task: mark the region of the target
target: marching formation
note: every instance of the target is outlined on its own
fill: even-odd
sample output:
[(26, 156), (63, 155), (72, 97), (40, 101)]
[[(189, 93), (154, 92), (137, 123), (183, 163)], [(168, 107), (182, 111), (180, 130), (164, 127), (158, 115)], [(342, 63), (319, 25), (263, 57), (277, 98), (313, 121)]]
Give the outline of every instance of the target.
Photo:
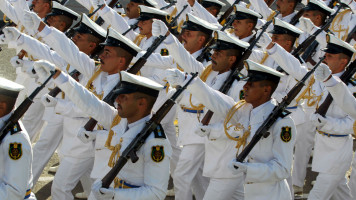
[[(52, 184), (51, 195), (53, 200), (74, 200), (72, 191), (79, 181), (85, 192), (75, 194), (76, 198), (99, 199), (164, 199), (167, 195), (179, 200), (231, 200), (287, 200), (302, 198), (308, 162), (313, 151), (312, 169), (319, 174), (308, 196), (309, 200), (356, 200), (356, 162), (353, 157), (353, 136), (356, 132), (356, 85), (355, 81), (356, 63), (356, 0), (275, 0), (223, 1), (217, 0), (130, 0), (124, 9), (118, 0), (75, 0), (88, 10), (89, 14), (75, 12), (64, 5), (69, 1), (41, 0), (0, 0), (0, 9), (9, 20), (1, 29), (0, 43), (16, 50), (17, 55), (9, 61), (16, 70), (15, 82), (0, 77), (0, 200), (37, 199), (32, 190), (54, 152), (58, 150), (60, 163)], [(173, 179), (174, 189), (168, 190), (169, 179)], [(345, 174), (351, 167), (352, 171), (350, 178)]]

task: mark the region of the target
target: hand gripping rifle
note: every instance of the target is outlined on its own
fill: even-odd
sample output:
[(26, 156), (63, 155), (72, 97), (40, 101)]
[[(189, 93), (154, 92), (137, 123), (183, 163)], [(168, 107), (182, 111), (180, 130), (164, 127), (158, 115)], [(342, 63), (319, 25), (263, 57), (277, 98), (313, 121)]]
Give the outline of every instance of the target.
[(7, 121), (5, 122), (3, 127), (1, 127), (0, 132), (0, 144), (4, 138), (8, 132), (9, 132), (25, 113), (31, 105), (33, 102), (33, 100), (37, 94), (41, 91), (50, 80), (53, 76), (55, 73), (55, 71), (50, 73), (52, 74), (45, 80), (43, 84), (36, 88), (31, 94), (31, 95), (26, 98), (13, 113)]
[[(354, 60), (347, 68), (345, 72), (340, 76), (340, 78), (346, 85), (349, 80), (350, 82), (350, 80), (356, 71), (356, 60)], [(333, 98), (330, 93), (329, 93), (324, 101), (319, 107), (316, 111), (315, 113), (319, 114), (324, 117), (325, 117), (326, 114), (333, 100)]]
[[(100, 26), (104, 24), (105, 21), (99, 16), (97, 20), (95, 20), (95, 24), (96, 23)], [(108, 7), (113, 8), (115, 7), (118, 2), (118, 0), (112, 0), (108, 5)], [(93, 13), (97, 12), (103, 5), (98, 5), (98, 8)]]
[[(162, 42), (166, 39), (167, 35), (162, 36), (161, 34), (160, 36), (155, 39), (151, 47), (147, 49), (146, 53), (136, 61), (136, 63), (127, 71), (130, 73), (134, 74), (138, 73), (143, 66), (147, 61), (147, 59), (158, 47)], [(170, 27), (176, 22), (179, 17), (187, 7), (189, 5), (185, 5), (181, 11), (175, 17), (169, 24), (168, 27)]]
[[(243, 69), (244, 63), (245, 60), (248, 59), (252, 52), (253, 48), (262, 36), (262, 34), (266, 31), (268, 27), (273, 21), (274, 20), (270, 20), (262, 27), (261, 32), (257, 37), (244, 52), (242, 56), (237, 63), (233, 68), (229, 75), (223, 84), (220, 88), (219, 91), (225, 94), (228, 92), (232, 85), (235, 79), (240, 80), (240, 79), (239, 75), (241, 70)], [(202, 125), (208, 125), (214, 113), (210, 110), (209, 109), (207, 113), (206, 113), (201, 121)]]
[(146, 124), (144, 128), (141, 131), (131, 142), (123, 152), (114, 166), (105, 176), (102, 180), (102, 187), (108, 188), (117, 175), (128, 161), (130, 158), (134, 164), (139, 159), (136, 153), (141, 147), (145, 142), (149, 135), (154, 131), (161, 121), (170, 110), (175, 103), (175, 101), (178, 97), (186, 88), (190, 83), (199, 73), (194, 73), (191, 78), (184, 86), (180, 88), (173, 94), (171, 98), (166, 101), (152, 117)]
[(329, 17), (326, 22), (321, 28), (314, 32), (315, 33), (311, 35), (302, 43), (295, 49), (293, 51), (291, 54), (297, 58), (300, 59), (299, 55), (307, 49), (312, 43), (316, 38), (316, 36), (322, 32), (322, 31), (326, 31), (331, 23), (338, 13), (342, 7), (344, 7), (343, 3), (338, 5), (337, 9), (334, 14)]
[[(235, 159), (239, 162), (243, 162), (248, 155), (256, 144), (257, 144), (262, 137), (266, 138), (267, 137), (268, 137), (270, 133), (268, 131), (277, 120), (280, 117), (284, 117), (290, 113), (284, 110), (286, 109), (286, 108), (293, 100), (298, 94), (304, 86), (306, 81), (321, 63), (325, 58), (326, 57), (324, 57), (320, 59), (320, 60), (315, 66), (315, 67), (306, 74), (288, 93), (283, 99), (281, 103), (280, 103), (276, 106), (268, 117), (258, 129), (249, 143)], [(236, 169), (239, 167), (235, 167)]]

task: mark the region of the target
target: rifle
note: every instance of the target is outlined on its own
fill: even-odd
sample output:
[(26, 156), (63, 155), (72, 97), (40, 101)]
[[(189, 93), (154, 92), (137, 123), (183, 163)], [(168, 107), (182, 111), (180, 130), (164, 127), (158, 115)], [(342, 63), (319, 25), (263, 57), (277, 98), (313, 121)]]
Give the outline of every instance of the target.
[[(288, 93), (283, 99), (273, 110), (268, 117), (258, 129), (255, 133), (251, 140), (248, 144), (236, 158), (237, 162), (243, 162), (248, 155), (256, 144), (257, 144), (262, 137), (266, 138), (268, 137), (270, 133), (268, 131), (277, 120), (280, 117), (284, 117), (290, 113), (291, 112), (289, 112), (285, 110), (286, 108), (293, 100), (298, 94), (304, 86), (306, 81), (321, 63), (325, 58), (326, 57), (322, 57), (315, 67), (306, 74)], [(235, 167), (236, 169), (239, 167)]]
[(321, 33), (322, 31), (326, 31), (333, 20), (336, 16), (340, 10), (344, 5), (340, 3), (337, 9), (333, 15), (332, 15), (327, 19), (325, 24), (313, 34), (311, 35), (302, 43), (295, 49), (293, 51), (291, 54), (297, 58), (299, 58), (300, 53), (306, 50), (311, 44), (315, 39), (317, 35)]
[(356, 33), (355, 35), (356, 31), (356, 24), (353, 29), (349, 32), (348, 36), (345, 41), (345, 42), (350, 43), (350, 42), (352, 39), (356, 40)]
[[(273, 21), (273, 19), (269, 21), (262, 27), (261, 32), (256, 38), (255, 40), (251, 42), (250, 46), (245, 50), (242, 56), (236, 64), (232, 69), (229, 75), (220, 88), (219, 91), (225, 94), (228, 92), (232, 85), (235, 79), (240, 80), (240, 72), (243, 68), (244, 64), (243, 62), (251, 55), (252, 51), (253, 48), (262, 36), (262, 34), (266, 31), (268, 27)], [(208, 110), (208, 111), (204, 116), (201, 122), (203, 125), (208, 125), (214, 113), (210, 110)]]
[(168, 5), (160, 8), (160, 10), (164, 10), (170, 8), (171, 7), (177, 3), (177, 1), (171, 1)]
[[(152, 54), (155, 50), (163, 41), (167, 36), (159, 36), (153, 43), (153, 44), (142, 57), (139, 58), (136, 62), (127, 72), (134, 74), (136, 74), (142, 67), (146, 62), (148, 57)], [(84, 125), (84, 129), (88, 131), (92, 131), (95, 127), (98, 121), (92, 118), (88, 120), (88, 122)], [(118, 87), (120, 83), (118, 83), (108, 94), (103, 100), (103, 101), (108, 103), (109, 105), (113, 105), (113, 101), (112, 103), (113, 97), (113, 91)], [(176, 21), (181, 13), (186, 9), (187, 5), (186, 5), (180, 13), (173, 19), (171, 23), (175, 23), (173, 22)]]
[[(210, 39), (206, 44), (203, 49), (201, 54), (196, 58), (197, 61), (202, 62), (210, 52), (211, 50), (210, 46), (214, 43), (214, 38), (210, 38)], [(228, 18), (226, 23), (225, 23), (220, 31), (225, 31), (234, 21), (236, 17), (236, 15), (230, 15)], [(236, 12), (236, 8), (237, 7), (233, 6), (233, 12)]]
[[(103, 25), (105, 21), (99, 16), (98, 19), (94, 20), (96, 21), (94, 22), (100, 26)], [(115, 7), (118, 2), (118, 0), (112, 0), (108, 5), (108, 7), (112, 8)], [(98, 5), (98, 7), (92, 14), (91, 12), (92, 16), (91, 14), (92, 17), (103, 5)]]
[[(49, 95), (52, 97), (56, 97), (61, 91), (62, 90), (58, 87), (56, 87), (52, 89), (48, 94)], [(70, 73), (68, 74), (77, 81), (80, 79), (78, 78), (80, 74), (80, 72), (78, 70), (74, 70)], [(45, 100), (49, 102), (49, 99), (47, 99)]]
[[(147, 51), (143, 56), (139, 58), (135, 64), (128, 70), (128, 72), (134, 74), (138, 73), (143, 66), (146, 62), (148, 57), (155, 51), (162, 42), (166, 39), (167, 35), (162, 36), (162, 35), (157, 38), (156, 38), (151, 47), (147, 49)], [(175, 23), (175, 22), (187, 7), (189, 5), (185, 5), (181, 11), (175, 17), (170, 23), (168, 26), (169, 27)]]
[(186, 88), (190, 83), (199, 73), (194, 73), (189, 81), (182, 87), (177, 90), (170, 99), (167, 100), (158, 110), (146, 124), (144, 128), (137, 135), (126, 148), (123, 152), (114, 166), (105, 176), (102, 180), (102, 187), (109, 188), (111, 183), (127, 162), (130, 158), (134, 164), (139, 159), (136, 153), (141, 147), (145, 142), (149, 135), (154, 131), (161, 121), (170, 110), (175, 103), (175, 101), (178, 97)]
[[(353, 75), (356, 71), (356, 60), (354, 60), (347, 68), (345, 72), (340, 76), (340, 79), (346, 84), (351, 79)], [(315, 113), (319, 114), (324, 117), (325, 117), (326, 114), (328, 109), (330, 106), (333, 100), (333, 98), (330, 93), (329, 93), (324, 101), (319, 107), (316, 111)]]
[(4, 138), (9, 130), (14, 127), (14, 126), (26, 112), (33, 102), (33, 100), (37, 94), (41, 91), (50, 80), (56, 72), (57, 71), (51, 72), (51, 75), (45, 80), (43, 84), (36, 88), (31, 94), (31, 95), (26, 98), (19, 106), (10, 117), (4, 124), (4, 125), (0, 130), (0, 144)]
[(299, 10), (297, 14), (291, 19), (290, 24), (294, 26), (299, 22), (299, 18), (303, 15), (305, 10), (304, 9), (303, 7), (301, 10)]
[(232, 6), (230, 6), (220, 18), (218, 21), (221, 25), (224, 25), (226, 22), (226, 20), (233, 11), (235, 6), (234, 5), (238, 4), (241, 0), (235, 0), (234, 4), (232, 4)]

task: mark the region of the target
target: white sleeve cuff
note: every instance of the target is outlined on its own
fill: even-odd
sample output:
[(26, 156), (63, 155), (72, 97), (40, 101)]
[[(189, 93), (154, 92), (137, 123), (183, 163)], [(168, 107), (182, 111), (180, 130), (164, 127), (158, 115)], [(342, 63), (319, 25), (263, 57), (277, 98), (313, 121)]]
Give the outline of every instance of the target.
[(325, 82), (324, 83), (325, 86), (328, 87), (332, 87), (336, 85), (340, 82), (342, 82), (340, 78), (336, 76), (332, 76), (330, 79)]
[(50, 27), (46, 25), (42, 31), (38, 33), (38, 36), (43, 38), (50, 34), (51, 32), (51, 28)]
[(68, 79), (68, 75), (62, 72), (61, 73), (58, 77), (54, 79), (54, 83), (57, 85), (60, 85), (68, 81), (69, 77)]

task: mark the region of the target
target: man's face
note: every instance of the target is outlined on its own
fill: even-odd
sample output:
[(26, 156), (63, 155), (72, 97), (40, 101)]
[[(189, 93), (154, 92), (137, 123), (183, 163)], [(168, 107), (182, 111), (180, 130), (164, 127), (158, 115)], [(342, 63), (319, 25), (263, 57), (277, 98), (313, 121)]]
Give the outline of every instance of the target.
[(308, 18), (315, 24), (316, 24), (319, 22), (317, 21), (318, 15), (315, 15), (314, 11), (310, 10), (306, 11), (304, 11), (303, 16), (303, 17)]
[(78, 32), (73, 36), (72, 40), (74, 44), (78, 47), (80, 51), (87, 53), (91, 50), (89, 48), (90, 44), (90, 41), (88, 40), (89, 34), (78, 33)]
[(9, 108), (9, 103), (14, 101), (17, 100), (10, 97), (0, 94), (0, 117), (2, 117), (6, 115), (10, 112), (12, 108)]
[(277, 0), (276, 2), (277, 10), (280, 11), (281, 14), (283, 14), (287, 12), (291, 9), (291, 5), (293, 8), (292, 2), (289, 2), (289, 0)]
[(43, 0), (33, 0), (32, 2), (33, 8), (32, 8), (34, 12), (38, 13), (43, 11), (49, 4), (47, 1)]
[(230, 56), (227, 56), (227, 50), (214, 50), (214, 54), (213, 52), (211, 59), (212, 57), (212, 67), (213, 71), (217, 71), (221, 73), (228, 71), (231, 67), (229, 61)]
[(145, 35), (150, 35), (152, 32), (152, 26), (153, 20), (151, 19), (148, 20), (140, 21), (139, 20), (138, 27), (140, 31), (140, 34)]
[(54, 16), (49, 16), (47, 19), (47, 23), (48, 25), (53, 27), (63, 32), (64, 31), (62, 27), (65, 27), (61, 24), (63, 23), (58, 15)]
[(219, 9), (216, 8), (218, 7), (212, 6), (204, 9), (206, 9), (206, 10), (214, 16), (216, 17), (219, 13)]
[(259, 103), (261, 100), (261, 98), (266, 86), (261, 86), (261, 85), (260, 81), (250, 82), (249, 80), (243, 87), (244, 91), (244, 95), (246, 102), (252, 104), (255, 108), (255, 105), (260, 105)]
[(112, 74), (117, 73), (122, 70), (126, 70), (119, 67), (123, 65), (120, 64), (120, 57), (121, 56), (117, 55), (117, 52), (115, 48), (120, 48), (118, 47), (105, 46), (104, 49), (103, 53), (101, 53), (99, 57), (101, 61), (101, 67), (102, 71), (109, 73), (107, 74)]
[(272, 42), (274, 42), (278, 44), (285, 49), (288, 49), (290, 46), (290, 41), (286, 40), (285, 34), (273, 34), (271, 38), (272, 40)]
[(182, 37), (182, 44), (183, 44), (185, 49), (189, 52), (197, 48), (199, 36), (199, 31), (195, 31), (187, 30), (185, 29), (183, 34)]
[(251, 34), (250, 33), (252, 29), (251, 28), (251, 24), (250, 22), (249, 24), (247, 19), (242, 19), (244, 20), (234, 20), (234, 22), (232, 24), (233, 28), (234, 26), (234, 31), (235, 35), (242, 39), (241, 37), (246, 37)]
[(127, 17), (131, 19), (138, 18), (139, 16), (139, 8), (138, 6), (143, 4), (136, 3), (131, 1), (127, 4), (126, 8), (125, 12), (126, 12)]
[(333, 73), (337, 73), (345, 69), (342, 63), (342, 59), (340, 54), (337, 54), (325, 53), (325, 58), (323, 62), (323, 63), (327, 64), (332, 72)]
[(120, 117), (125, 118), (129, 118), (136, 115), (137, 114), (138, 106), (138, 102), (139, 98), (136, 98), (134, 94), (136, 93), (132, 93), (130, 94), (121, 94), (116, 98), (117, 108), (118, 113)]

